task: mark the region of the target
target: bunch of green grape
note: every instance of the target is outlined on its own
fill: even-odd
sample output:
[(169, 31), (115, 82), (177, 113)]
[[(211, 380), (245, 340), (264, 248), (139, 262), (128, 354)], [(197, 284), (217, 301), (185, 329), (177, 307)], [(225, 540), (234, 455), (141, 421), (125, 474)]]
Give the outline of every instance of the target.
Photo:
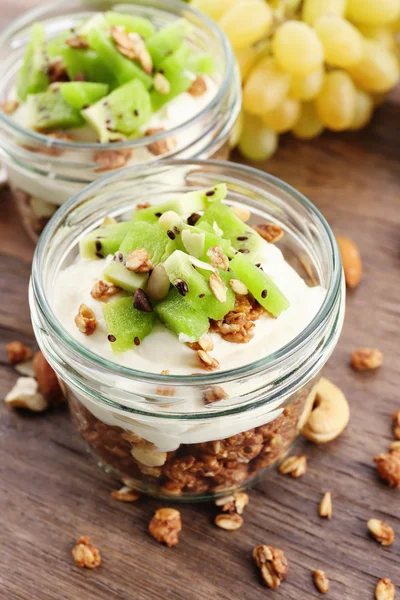
[(389, 91), (396, 86), (400, 78), (399, 47), (395, 39), (400, 30), (400, 0), (192, 0), (192, 5), (206, 13), (216, 21), (228, 37), (235, 51), (243, 82), (243, 102), (242, 111), (233, 135), (232, 144), (237, 145), (244, 156), (252, 160), (264, 160), (272, 156), (278, 147), (279, 134), (291, 131), (299, 139), (313, 139), (326, 129), (337, 131), (362, 129), (370, 120), (375, 107), (382, 103)]

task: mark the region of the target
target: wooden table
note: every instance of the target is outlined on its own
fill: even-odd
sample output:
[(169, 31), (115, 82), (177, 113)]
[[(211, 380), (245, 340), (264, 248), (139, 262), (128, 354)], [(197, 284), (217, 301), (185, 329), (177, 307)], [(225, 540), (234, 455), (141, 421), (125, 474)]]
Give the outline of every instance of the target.
[[(212, 505), (182, 506), (183, 531), (179, 545), (171, 551), (156, 543), (146, 530), (154, 510), (162, 503), (143, 497), (134, 505), (119, 504), (109, 496), (115, 485), (90, 459), (64, 408), (36, 416), (17, 412), (0, 405), (0, 599), (11, 600), (257, 600), (264, 597), (288, 600), (307, 600), (320, 597), (312, 582), (311, 571), (316, 568), (325, 570), (332, 584), (327, 598), (334, 600), (371, 600), (377, 579), (388, 576), (400, 587), (400, 528), (399, 509), (400, 491), (392, 490), (378, 480), (371, 457), (386, 450), (392, 438), (390, 414), (400, 406), (399, 318), (400, 278), (400, 182), (399, 177), (400, 95), (395, 93), (366, 130), (356, 134), (329, 135), (309, 144), (284, 139), (275, 158), (261, 167), (294, 185), (318, 205), (336, 232), (352, 237), (358, 243), (364, 259), (365, 277), (360, 287), (348, 296), (346, 323), (338, 348), (326, 367), (324, 374), (340, 385), (350, 400), (352, 413), (349, 429), (335, 442), (320, 447), (301, 441), (298, 451), (307, 454), (310, 463), (306, 475), (299, 481), (273, 473), (253, 490), (242, 530), (227, 534), (212, 524), (216, 510)], [(0, 396), (4, 396), (18, 376), (6, 361), (4, 344), (15, 339), (34, 345), (28, 307), (27, 290), (33, 247), (20, 226), (8, 192), (3, 191), (0, 200), (0, 286), (2, 302), (0, 308)], [(290, 564), (289, 578), (277, 592), (268, 591), (262, 584), (251, 559), (251, 548), (261, 542), (284, 549)], [(76, 569), (71, 558), (71, 548), (77, 536), (91, 535), (103, 554), (103, 567), (94, 571)], [(361, 345), (380, 347), (385, 355), (385, 365), (378, 373), (357, 374), (348, 367), (351, 350)], [(372, 517), (383, 518), (393, 526), (399, 538), (391, 548), (382, 548), (367, 536), (366, 521)], [(318, 504), (324, 491), (333, 491), (334, 514), (331, 522), (318, 518)], [(3, 23), (32, 4), (31, 0), (9, 3)]]

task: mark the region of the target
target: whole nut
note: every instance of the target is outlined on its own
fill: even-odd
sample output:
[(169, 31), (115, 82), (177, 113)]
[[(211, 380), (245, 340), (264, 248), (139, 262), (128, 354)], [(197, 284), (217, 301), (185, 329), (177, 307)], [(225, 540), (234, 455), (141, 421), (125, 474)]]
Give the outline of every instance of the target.
[(41, 351), (40, 351), (35, 354), (33, 362), (33, 367), (40, 391), (49, 402), (53, 402), (62, 401), (63, 395), (55, 372), (46, 360)]
[(335, 439), (344, 431), (348, 424), (350, 416), (349, 406), (346, 398), (340, 389), (326, 378), (321, 378), (317, 385), (314, 406), (308, 419), (302, 431), (303, 435), (308, 439), (316, 443), (326, 443)]
[(359, 251), (355, 243), (348, 238), (338, 235), (336, 237), (342, 259), (344, 273), (347, 286), (351, 288), (355, 288), (359, 285), (362, 275), (362, 263)]

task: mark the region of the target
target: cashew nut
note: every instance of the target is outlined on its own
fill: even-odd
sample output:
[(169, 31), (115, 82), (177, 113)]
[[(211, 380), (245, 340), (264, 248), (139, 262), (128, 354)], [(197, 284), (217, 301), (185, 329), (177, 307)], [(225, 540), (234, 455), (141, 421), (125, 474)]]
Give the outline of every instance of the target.
[(36, 412), (42, 412), (48, 407), (48, 403), (42, 394), (38, 390), (38, 383), (33, 377), (22, 377), (17, 380), (15, 385), (7, 395), (5, 398), (5, 403), (13, 407), (24, 408)]
[(303, 435), (308, 439), (316, 443), (325, 443), (331, 441), (340, 435), (346, 427), (349, 421), (350, 415), (349, 405), (346, 398), (340, 389), (326, 378), (321, 379), (310, 395), (315, 394), (312, 411), (302, 431)]

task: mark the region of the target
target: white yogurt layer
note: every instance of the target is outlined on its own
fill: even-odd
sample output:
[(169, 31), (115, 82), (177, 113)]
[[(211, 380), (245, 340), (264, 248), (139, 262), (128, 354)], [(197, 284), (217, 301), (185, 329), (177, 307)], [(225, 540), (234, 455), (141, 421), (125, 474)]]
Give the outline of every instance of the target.
[[(76, 262), (59, 273), (54, 289), (53, 306), (57, 317), (68, 332), (94, 353), (126, 367), (141, 371), (159, 373), (167, 368), (171, 374), (188, 375), (195, 372), (204, 373), (198, 361), (196, 354), (161, 323), (157, 323), (152, 332), (140, 345), (122, 354), (115, 355), (107, 338), (108, 333), (102, 313), (101, 303), (91, 297), (90, 292), (93, 286), (101, 277), (107, 260), (85, 260), (78, 258)], [(261, 260), (264, 271), (271, 276), (290, 302), (290, 307), (276, 319), (270, 317), (265, 313), (256, 323), (254, 337), (249, 343), (241, 344), (226, 342), (218, 333), (211, 333), (215, 347), (211, 354), (219, 361), (221, 370), (228, 370), (243, 366), (275, 352), (295, 338), (310, 322), (319, 310), (326, 293), (322, 287), (309, 287), (297, 273), (285, 260), (280, 250), (274, 244), (267, 244)], [(74, 319), (82, 302), (93, 309), (97, 320), (97, 327), (95, 333), (87, 337), (77, 329)]]
[[(60, 205), (83, 188), (81, 184), (72, 182), (75, 178), (84, 177), (87, 173), (77, 171), (76, 167), (68, 171), (68, 162), (80, 164), (93, 162), (92, 152), (83, 150), (67, 150), (61, 155), (63, 166), (63, 177), (71, 178), (71, 183), (66, 180), (61, 183), (56, 178), (57, 174), (52, 172), (51, 166), (44, 164), (44, 168), (50, 169), (46, 177), (13, 163), (8, 165), (9, 179), (12, 185), (53, 205)], [(162, 128), (168, 131), (192, 119), (203, 110), (217, 93), (217, 83), (208, 76), (203, 76), (207, 85), (207, 91), (200, 96), (195, 97), (186, 92), (181, 94), (165, 105), (141, 128), (143, 133), (149, 128)], [(180, 153), (180, 158), (192, 157), (199, 151), (194, 144), (201, 139), (201, 146), (205, 145), (203, 134), (203, 125), (201, 121), (188, 127), (175, 136), (179, 148), (190, 148)], [(89, 126), (84, 126), (80, 128), (65, 131), (74, 141), (96, 143), (96, 132)], [(144, 146), (135, 150), (128, 162), (129, 165), (154, 161), (156, 157)], [(26, 108), (26, 104), (22, 104), (12, 116), (21, 125), (29, 130), (29, 120)]]

